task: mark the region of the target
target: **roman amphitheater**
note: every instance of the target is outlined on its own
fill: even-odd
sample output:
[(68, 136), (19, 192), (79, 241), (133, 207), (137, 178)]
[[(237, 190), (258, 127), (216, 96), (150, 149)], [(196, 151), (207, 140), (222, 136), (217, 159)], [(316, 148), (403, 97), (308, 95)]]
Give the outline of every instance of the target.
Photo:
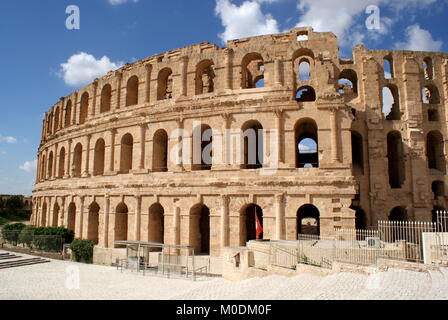
[(331, 33), (317, 33), (311, 28), (297, 28), (285, 33), (229, 41), (225, 49), (206, 42), (174, 50), (123, 66), (66, 97), (61, 98), (45, 115), (38, 155), (37, 179), (33, 195), (32, 224), (42, 226), (65, 226), (75, 231), (77, 237), (97, 242), (96, 252), (112, 255), (121, 248), (114, 241), (127, 240), (194, 246), (195, 252), (218, 257), (226, 246), (245, 246), (247, 241), (256, 238), (256, 219), (263, 226), (263, 239), (296, 240), (298, 232), (329, 235), (339, 228), (367, 228), (376, 224), (378, 220), (409, 220), (432, 221), (434, 210), (447, 207), (444, 187), (446, 180), (445, 138), (447, 133), (445, 104), (448, 97), (448, 54), (410, 51), (370, 50), (360, 45), (353, 50), (352, 59), (341, 59), (336, 36)]

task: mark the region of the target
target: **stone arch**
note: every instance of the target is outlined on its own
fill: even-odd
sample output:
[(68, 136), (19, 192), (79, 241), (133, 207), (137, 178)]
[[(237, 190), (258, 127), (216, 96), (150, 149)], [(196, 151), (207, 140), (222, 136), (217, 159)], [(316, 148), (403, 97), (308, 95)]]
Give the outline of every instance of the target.
[(79, 122), (80, 124), (84, 124), (86, 121), (88, 116), (89, 100), (89, 96), (88, 92), (84, 92), (81, 97), (80, 106), (80, 115)]
[(53, 212), (51, 226), (56, 227), (58, 226), (58, 221), (59, 217), (60, 207), (57, 201), (56, 201), (53, 207)]
[(316, 94), (314, 88), (310, 86), (303, 86), (299, 88), (296, 93), (296, 101), (299, 102), (311, 102), (316, 101)]
[(296, 215), (297, 217), (297, 240), (300, 234), (313, 235), (320, 235), (320, 213), (317, 207), (311, 204), (306, 204), (301, 206), (298, 210)]
[(139, 81), (138, 77), (134, 75), (128, 79), (127, 85), (126, 100), (126, 106), (138, 105), (139, 84)]
[(423, 69), (424, 77), (426, 80), (430, 80), (434, 79), (434, 69), (432, 59), (429, 57), (425, 57), (423, 60)]
[(155, 132), (153, 138), (153, 142), (152, 165), (152, 172), (164, 172), (168, 171), (168, 137), (167, 133), (164, 129), (160, 129)]
[(149, 207), (148, 212), (148, 241), (151, 242), (164, 243), (164, 214), (165, 212), (163, 206), (159, 203), (155, 203)]
[(95, 145), (94, 154), (94, 162), (93, 175), (96, 176), (103, 175), (104, 173), (105, 159), (105, 143), (104, 139), (100, 138), (101, 139), (98, 139)]
[(197, 204), (190, 209), (190, 245), (195, 248), (195, 253), (208, 254), (210, 253), (210, 210), (206, 205), (202, 204)]
[(429, 84), (422, 88), (422, 102), (425, 104), (440, 104), (440, 97), (438, 88), (434, 85), (433, 84)]
[[(128, 237), (128, 206), (123, 202), (121, 202), (116, 208), (115, 213), (115, 217), (114, 240), (117, 241), (121, 240), (123, 241), (127, 241)], [(114, 244), (115, 248), (122, 248), (126, 246), (124, 246)]]
[(68, 207), (67, 220), (67, 228), (73, 231), (75, 231), (76, 223), (76, 204), (73, 202), (71, 202)]
[(59, 129), (60, 111), (60, 108), (58, 107), (57, 106), (55, 113), (54, 130), (54, 132), (57, 132)]
[(401, 118), (400, 104), (399, 91), (396, 85), (389, 84), (382, 88), (382, 111), (383, 115), (386, 120), (400, 120)]
[(100, 112), (100, 113), (104, 113), (110, 111), (111, 109), (111, 104), (112, 88), (110, 84), (107, 84), (103, 86), (101, 93)]
[(356, 71), (352, 69), (345, 69), (340, 72), (338, 80), (338, 84), (343, 87), (346, 85), (350, 86), (351, 90), (347, 93), (346, 90), (342, 89), (342, 93), (352, 94), (351, 93), (358, 95), (358, 79)]
[(445, 187), (444, 182), (440, 180), (435, 180), (437, 181), (433, 181), (431, 185), (431, 189), (434, 195), (434, 200), (438, 200), (438, 197), (444, 197), (445, 195)]
[(263, 167), (264, 157), (264, 132), (263, 127), (259, 121), (255, 120), (249, 120), (243, 124), (242, 129), (243, 162), (242, 169), (258, 169)]
[(161, 100), (170, 99), (173, 97), (173, 78), (172, 74), (173, 74), (172, 70), (169, 68), (164, 68), (159, 72), (158, 77), (158, 78), (157, 100)]
[(363, 138), (361, 134), (355, 131), (351, 131), (352, 156), (352, 162), (354, 175), (363, 175), (364, 173), (364, 157)]
[(299, 71), (298, 69), (299, 80), (302, 81), (307, 81), (311, 79), (311, 66), (310, 62), (307, 57), (302, 57), (299, 62), (298, 67)]
[(446, 171), (446, 164), (444, 150), (444, 137), (439, 131), (435, 130), (427, 133), (426, 146), (426, 153), (428, 161), (428, 169), (434, 169), (438, 170), (444, 174)]
[(389, 184), (391, 188), (401, 188), (404, 183), (405, 179), (405, 161), (404, 148), (401, 133), (397, 131), (391, 131), (387, 136), (387, 150), (388, 166), (389, 180)]
[(408, 221), (408, 217), (406, 208), (403, 206), (397, 206), (392, 209), (388, 218), (389, 221)]
[(64, 126), (65, 127), (69, 127), (71, 126), (72, 118), (72, 101), (70, 100), (69, 99), (66, 105), (65, 121)]
[(214, 64), (212, 60), (207, 59), (198, 63), (196, 67), (195, 86), (195, 94), (198, 95), (206, 93), (210, 93), (214, 91), (214, 79), (216, 76), (213, 68)]
[(46, 180), (46, 168), (47, 164), (46, 161), (46, 157), (44, 154), (42, 158), (41, 169), (41, 180)]
[(212, 158), (213, 138), (213, 134), (212, 130), (210, 126), (206, 124), (200, 124), (193, 129), (192, 148), (193, 161), (192, 166), (192, 170), (211, 170), (212, 164)]
[[(257, 217), (262, 229), (263, 227), (263, 210), (259, 205), (251, 203), (244, 206), (241, 210), (241, 241), (240, 245), (245, 246), (248, 241), (253, 240), (257, 240), (257, 234), (256, 236), (257, 226)], [(263, 239), (263, 232), (259, 235), (258, 239)]]
[(89, 207), (88, 218), (88, 226), (87, 239), (92, 241), (96, 244), (98, 244), (99, 238), (99, 217), (100, 207), (97, 202), (92, 202)]
[(296, 168), (319, 167), (318, 146), (318, 128), (316, 123), (313, 119), (309, 118), (303, 118), (296, 122), (294, 130), (295, 132), (295, 144), (294, 146), (296, 158)]
[(242, 60), (241, 67), (241, 88), (244, 89), (256, 88), (256, 83), (264, 78), (264, 60), (260, 53), (253, 52), (245, 55)]
[(47, 208), (47, 204), (45, 201), (42, 206), (41, 218), (40, 225), (41, 227), (45, 227), (46, 226), (47, 214), (48, 206)]
[(363, 230), (367, 229), (367, 216), (364, 210), (361, 208), (357, 206), (352, 206), (349, 208), (355, 211), (355, 228), (359, 230), (361, 229)]
[(384, 79), (390, 79), (394, 78), (394, 67), (392, 55), (388, 55), (383, 58), (383, 63)]
[(81, 143), (78, 143), (75, 147), (74, 151), (73, 160), (72, 173), (73, 177), (79, 177), (81, 176), (82, 164), (82, 158), (83, 148)]
[(52, 150), (49, 154), (48, 161), (48, 170), (47, 175), (48, 173), (48, 177), (50, 180), (53, 176), (53, 164), (54, 158)]
[(61, 179), (65, 176), (66, 171), (65, 166), (65, 162), (66, 152), (64, 147), (63, 146), (60, 150), (59, 155), (59, 163), (58, 174), (58, 178), (62, 178)]
[(132, 171), (133, 157), (133, 138), (131, 134), (127, 133), (122, 137), (121, 142), (120, 164), (120, 173), (126, 174), (130, 172), (131, 169)]

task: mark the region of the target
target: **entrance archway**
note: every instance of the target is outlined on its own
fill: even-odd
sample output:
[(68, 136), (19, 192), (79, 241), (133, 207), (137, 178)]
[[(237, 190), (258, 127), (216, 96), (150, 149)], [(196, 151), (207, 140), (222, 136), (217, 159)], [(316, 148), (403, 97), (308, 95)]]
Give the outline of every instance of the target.
[(300, 207), (297, 212), (297, 239), (299, 234), (312, 235), (320, 235), (320, 215), (319, 211), (315, 206), (310, 204), (307, 204)]
[(100, 209), (99, 205), (95, 202), (94, 202), (89, 206), (88, 223), (88, 233), (87, 238), (97, 244), (98, 244), (98, 240), (99, 238), (98, 234), (99, 220), (99, 213)]
[(190, 233), (190, 242), (194, 247), (196, 252), (203, 254), (210, 254), (210, 211), (208, 207), (202, 204), (196, 204), (190, 211), (191, 220)]
[[(263, 212), (260, 206), (254, 204), (250, 204), (244, 211), (244, 216), (243, 214), (244, 219), (245, 233), (245, 242), (252, 240), (257, 240), (257, 217), (262, 229), (263, 229)], [(263, 239), (264, 234), (261, 232), (258, 237), (258, 239)]]

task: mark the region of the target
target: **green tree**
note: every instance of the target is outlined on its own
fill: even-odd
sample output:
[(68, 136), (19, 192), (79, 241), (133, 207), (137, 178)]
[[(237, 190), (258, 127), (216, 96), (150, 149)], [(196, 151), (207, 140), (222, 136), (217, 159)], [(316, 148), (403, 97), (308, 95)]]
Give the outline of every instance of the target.
[(19, 210), (23, 208), (24, 204), (22, 200), (19, 196), (13, 196), (6, 200), (5, 207), (8, 209), (15, 211)]

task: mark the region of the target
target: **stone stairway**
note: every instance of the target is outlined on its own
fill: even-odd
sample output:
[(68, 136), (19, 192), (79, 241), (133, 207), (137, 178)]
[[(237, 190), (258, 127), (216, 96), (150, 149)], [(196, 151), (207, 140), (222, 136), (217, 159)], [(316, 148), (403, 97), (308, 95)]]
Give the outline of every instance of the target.
[(5, 253), (0, 253), (0, 269), (5, 269), (32, 265), (36, 264), (47, 263), (51, 261), (46, 259), (35, 257), (37, 258), (21, 258), (21, 256), (13, 255), (15, 254)]

